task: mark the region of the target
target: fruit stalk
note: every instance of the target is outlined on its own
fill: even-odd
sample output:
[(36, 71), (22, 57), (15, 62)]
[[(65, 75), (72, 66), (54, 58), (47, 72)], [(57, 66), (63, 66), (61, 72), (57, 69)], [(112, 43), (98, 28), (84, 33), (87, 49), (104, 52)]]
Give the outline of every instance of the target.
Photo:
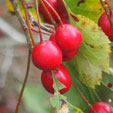
[(78, 92), (87, 105), (89, 106), (93, 113), (97, 113), (96, 112), (93, 108), (92, 106), (84, 96), (83, 94), (72, 80), (72, 84)]
[(24, 90), (24, 89), (26, 85), (27, 79), (29, 74), (30, 64), (31, 51), (29, 49), (28, 57), (27, 68), (24, 81), (22, 86), (21, 91), (19, 96), (17, 106), (16, 104), (16, 109), (15, 113), (19, 113), (19, 108), (21, 101)]
[(57, 17), (62, 27), (63, 27), (63, 23), (59, 15), (55, 10), (50, 4), (47, 0), (44, 0), (45, 4), (46, 2), (49, 7), (50, 7)]
[(30, 36), (33, 46), (35, 45), (35, 43), (32, 32), (30, 24), (29, 17), (27, 9), (27, 5), (25, 0), (22, 0), (25, 13), (26, 21), (28, 28)]
[[(113, 28), (112, 20), (111, 20), (110, 16), (107, 12), (107, 10), (102, 0), (100, 0), (101, 3), (104, 9), (108, 19), (110, 24), (111, 28)], [(108, 5), (108, 4), (107, 3), (107, 5)]]
[(112, 14), (112, 9), (108, 1), (109, 0), (105, 0), (108, 6), (110, 13), (110, 17)]
[(43, 1), (44, 0), (40, 0), (40, 2), (43, 6), (46, 12), (44, 13), (47, 13), (51, 21), (56, 28), (56, 23), (53, 18), (51, 14), (50, 14)]

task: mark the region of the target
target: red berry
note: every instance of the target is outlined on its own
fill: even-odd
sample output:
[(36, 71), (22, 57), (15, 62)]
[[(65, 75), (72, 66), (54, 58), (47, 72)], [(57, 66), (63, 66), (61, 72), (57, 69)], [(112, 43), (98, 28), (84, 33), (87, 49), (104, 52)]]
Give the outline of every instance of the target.
[(44, 40), (41, 44), (40, 42), (34, 46), (33, 50), (32, 51), (32, 60), (36, 67), (37, 67), (43, 70), (51, 70), (56, 68), (61, 64), (62, 60), (62, 53), (58, 46), (57, 46), (55, 42), (47, 40), (45, 42)]
[[(43, 16), (45, 20), (49, 23), (51, 23), (51, 21), (43, 6), (40, 2), (39, 8), (40, 12)], [(54, 12), (53, 11), (48, 5), (48, 3), (47, 5), (45, 1), (44, 3), (45, 5), (48, 10), (56, 22), (58, 21), (58, 19)], [(56, 4), (57, 0), (47, 0), (54, 9), (58, 12), (57, 9), (57, 2)]]
[(112, 83), (108, 83), (107, 87), (110, 88), (112, 88)]
[(56, 42), (55, 37), (55, 32), (53, 32), (52, 35), (51, 35), (49, 40)]
[[(96, 113), (113, 113), (113, 109), (112, 106), (104, 102), (98, 102), (96, 103), (92, 106), (95, 111), (96, 111)], [(94, 113), (93, 111), (89, 110), (88, 113)]]
[(69, 24), (64, 24), (62, 28), (62, 26), (58, 26), (58, 29), (57, 27), (55, 38), (56, 36), (56, 43), (58, 44), (62, 51), (69, 52), (69, 51), (73, 51), (77, 49), (78, 49), (78, 48), (82, 41), (82, 36), (79, 30), (77, 29), (73, 26)]
[[(103, 13), (99, 19), (98, 24), (101, 28), (102, 27), (103, 32), (108, 36), (111, 41), (113, 41), (113, 28), (111, 28), (109, 21), (106, 15), (106, 13)], [(111, 19), (113, 25), (113, 10), (112, 12)], [(108, 13), (109, 15), (109, 10)]]
[[(57, 69), (57, 70), (54, 71), (56, 77), (58, 81), (59, 81), (66, 87), (62, 89), (58, 92), (60, 92), (62, 94), (66, 92), (70, 89), (71, 85), (71, 81), (70, 74), (66, 67), (65, 66), (61, 64)], [(44, 87), (48, 92), (53, 93), (54, 93), (53, 84), (53, 80), (51, 71), (47, 72), (45, 72), (43, 71), (41, 76), (41, 80)]]
[(64, 4), (62, 0), (57, 0), (57, 3), (58, 11), (60, 14), (65, 13), (66, 13), (66, 10)]
[(71, 52), (62, 52), (63, 56), (63, 61), (71, 60), (76, 54), (77, 54), (78, 50), (78, 49)]

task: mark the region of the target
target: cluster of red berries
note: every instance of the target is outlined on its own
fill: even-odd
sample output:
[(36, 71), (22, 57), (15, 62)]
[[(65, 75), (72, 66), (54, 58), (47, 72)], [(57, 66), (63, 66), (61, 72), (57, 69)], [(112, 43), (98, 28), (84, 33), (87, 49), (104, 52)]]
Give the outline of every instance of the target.
[(110, 40), (113, 41), (113, 9), (111, 13), (109, 11), (107, 12), (109, 16), (110, 14), (111, 23), (112, 21), (112, 26), (111, 26), (107, 16), (106, 13), (103, 13), (100, 17), (98, 23), (98, 25), (102, 28), (103, 32), (107, 35)]
[[(47, 0), (47, 1), (55, 10), (59, 15), (61, 18), (63, 23), (69, 23), (68, 16), (67, 18), (66, 10), (62, 1), (63, 0)], [(49, 17), (48, 16), (48, 15), (44, 9), (42, 4), (40, 2), (39, 8), (40, 12), (44, 18), (46, 22), (51, 23), (51, 21)], [(51, 15), (56, 22), (57, 23), (59, 23), (59, 21), (55, 13), (54, 12), (46, 2), (44, 2), (45, 5)]]
[(110, 105), (104, 102), (98, 102), (96, 103), (92, 106), (93, 110), (90, 109), (88, 112), (89, 113), (113, 113), (113, 107)]
[[(41, 77), (41, 80), (44, 87), (48, 92), (53, 93), (54, 93), (53, 84), (53, 80), (51, 70), (54, 70), (55, 75), (58, 81), (59, 81), (66, 87), (59, 91), (61, 94), (64, 93), (70, 89), (71, 85), (71, 79), (70, 74), (66, 67), (62, 64), (61, 65), (62, 61), (66, 61), (72, 59), (77, 53), (79, 47), (82, 42), (82, 36), (79, 30), (77, 29), (73, 26), (69, 24), (65, 24), (61, 25), (60, 24), (56, 27), (56, 31), (53, 33), (52, 34), (49, 40), (40, 41), (39, 43), (35, 45), (32, 51), (32, 60), (35, 66), (42, 70), (43, 70)], [(52, 6), (55, 10), (58, 10), (54, 8), (58, 5), (57, 4), (56, 0), (47, 0)], [(60, 0), (58, 0), (60, 4), (64, 5), (62, 4), (64, 3)], [(51, 13), (52, 13), (48, 6), (46, 6)], [(49, 20), (48, 17), (48, 16), (44, 16), (47, 17), (44, 19)], [(42, 6), (39, 7), (42, 8)], [(45, 13), (44, 13), (45, 15), (47, 14)], [(53, 14), (52, 16), (54, 17)]]

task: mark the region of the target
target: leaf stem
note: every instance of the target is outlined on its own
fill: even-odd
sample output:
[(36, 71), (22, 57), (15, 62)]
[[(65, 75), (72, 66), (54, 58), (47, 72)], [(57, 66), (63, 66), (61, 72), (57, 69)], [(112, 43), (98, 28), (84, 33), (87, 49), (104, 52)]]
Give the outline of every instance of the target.
[[(104, 0), (100, 0), (101, 3), (104, 9), (108, 19), (110, 24), (111, 28), (113, 28), (113, 24), (110, 16), (108, 13), (103, 1)], [(107, 5), (108, 5), (108, 4), (107, 3)]]
[(72, 84), (78, 92), (87, 105), (88, 105), (93, 112), (93, 113), (97, 113), (96, 112), (93, 108), (92, 106), (88, 101), (83, 94), (72, 80)]
[(33, 46), (35, 45), (35, 43), (31, 29), (29, 18), (28, 11), (27, 12), (27, 7), (26, 0), (21, 0), (23, 1), (23, 5), (25, 13), (26, 21), (28, 28), (30, 36)]
[(43, 38), (40, 25), (40, 20), (39, 16), (40, 18), (39, 13), (38, 1), (36, 0), (35, 0), (36, 8), (37, 18), (39, 30), (40, 38), (40, 42), (42, 43), (43, 42)]
[(28, 55), (27, 68), (24, 81), (22, 87), (18, 100), (18, 102), (16, 106), (16, 110), (15, 113), (19, 113), (19, 108), (21, 101), (24, 90), (28, 77), (29, 73), (30, 65), (30, 61), (31, 51), (29, 49)]

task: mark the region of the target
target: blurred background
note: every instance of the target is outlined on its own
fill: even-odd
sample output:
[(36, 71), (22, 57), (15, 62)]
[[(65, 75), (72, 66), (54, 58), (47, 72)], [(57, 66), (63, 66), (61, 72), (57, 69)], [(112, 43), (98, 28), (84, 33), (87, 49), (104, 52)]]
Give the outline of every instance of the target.
[[(6, 0), (0, 0), (0, 113), (14, 113), (14, 111), (16, 107), (17, 100), (19, 95), (20, 89), (22, 85), (24, 78), (26, 70), (27, 62), (28, 49), (27, 48), (24, 33), (23, 35), (22, 29), (16, 17), (13, 13), (12, 15), (6, 8)], [(31, 67), (28, 80), (27, 83), (27, 85), (24, 92), (22, 103), (20, 107), (20, 113), (49, 113), (50, 109), (49, 96), (48, 94), (41, 85), (40, 82), (41, 82), (40, 78), (41, 74), (41, 71), (34, 66), (31, 61)]]
[[(21, 87), (23, 82), (26, 70), (27, 63), (27, 59), (28, 51), (26, 44), (25, 37), (22, 30), (20, 25), (17, 19), (13, 14), (9, 13), (7, 9), (6, 8), (6, 0), (0, 0), (0, 113), (14, 113), (14, 112)], [(31, 61), (31, 67), (29, 76), (23, 97), (22, 103), (20, 107), (20, 113), (49, 113), (50, 109), (49, 97), (51, 96), (46, 92), (40, 83), (40, 81), (41, 71), (36, 68)], [(109, 0), (112, 7), (113, 7), (113, 0)]]

